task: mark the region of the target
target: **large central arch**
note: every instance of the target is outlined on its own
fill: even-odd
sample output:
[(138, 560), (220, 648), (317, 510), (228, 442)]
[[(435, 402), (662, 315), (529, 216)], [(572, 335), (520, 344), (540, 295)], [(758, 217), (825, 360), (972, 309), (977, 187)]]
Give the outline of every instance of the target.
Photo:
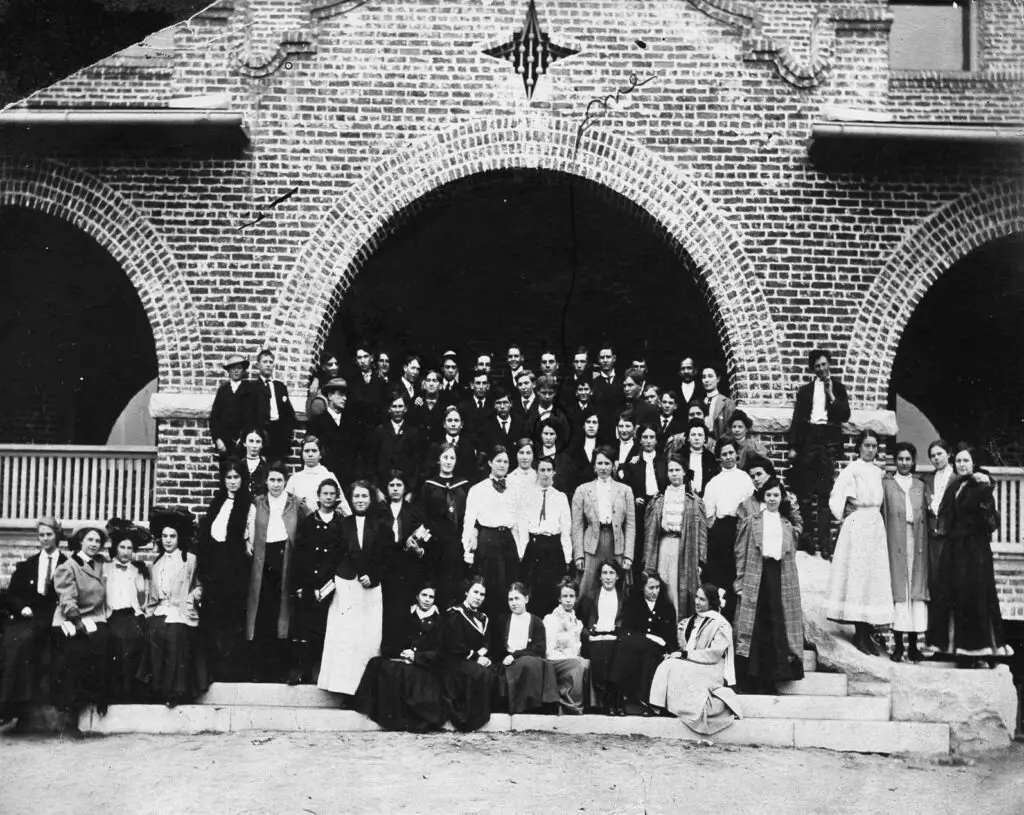
[(690, 178), (640, 145), (611, 133), (590, 131), (575, 151), (578, 122), (540, 113), (480, 119), (413, 141), (373, 167), (320, 221), (287, 279), (267, 329), (267, 343), (276, 349), (283, 374), (293, 383), (300, 380), (321, 348), (343, 295), (364, 262), (388, 233), (396, 215), (432, 190), (466, 176), (489, 171), (522, 168), (560, 171), (604, 185), (640, 206), (686, 251), (698, 269), (712, 308), (728, 363), (730, 386), (748, 403), (784, 405), (783, 368), (779, 345), (767, 302), (738, 233)]
[(76, 226), (88, 234), (118, 262), (136, 288), (152, 329), (156, 349), (161, 390), (187, 392), (201, 390), (205, 366), (198, 314), (170, 248), (145, 216), (113, 189), (89, 174), (53, 161), (17, 162), (0, 162), (0, 206), (19, 206), (53, 215)]

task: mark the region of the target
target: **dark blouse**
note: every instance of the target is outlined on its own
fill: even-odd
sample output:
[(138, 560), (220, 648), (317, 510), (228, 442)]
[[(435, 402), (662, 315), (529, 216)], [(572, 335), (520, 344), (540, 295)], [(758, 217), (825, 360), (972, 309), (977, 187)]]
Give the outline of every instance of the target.
[(480, 649), (486, 649), (490, 645), (488, 636), (489, 622), (486, 614), (482, 612), (471, 612), (461, 604), (450, 609), (445, 616), (443, 639), (443, 648), (446, 661), (455, 662), (478, 659)]

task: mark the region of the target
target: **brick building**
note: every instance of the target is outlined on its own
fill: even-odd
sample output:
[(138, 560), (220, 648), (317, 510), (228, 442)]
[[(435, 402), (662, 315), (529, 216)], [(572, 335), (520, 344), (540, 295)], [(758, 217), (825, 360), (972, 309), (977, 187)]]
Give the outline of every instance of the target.
[[(1024, 18), (1015, 0), (927, 4), (887, 0), (457, 0), (221, 0), (188, 20), (66, 78), (0, 113), (0, 207), (61, 243), (82, 232), (105, 252), (106, 277), (91, 284), (83, 250), (64, 251), (84, 296), (131, 282), (118, 305), (91, 300), (98, 321), (124, 307), (123, 332), (73, 364), (99, 382), (131, 380), (124, 393), (96, 388), (117, 410), (155, 375), (159, 386), (149, 405), (158, 423), (155, 498), (199, 507), (213, 488), (213, 468), (205, 419), (226, 353), (275, 349), (280, 377), (300, 396), (324, 343), (342, 348), (358, 334), (380, 342), (401, 333), (393, 351), (496, 348), (514, 332), (535, 355), (541, 342), (567, 346), (620, 331), (637, 344), (637, 330), (666, 375), (680, 346), (724, 362), (728, 386), (778, 453), (809, 347), (830, 346), (853, 398), (853, 424), (895, 434), (900, 365), (920, 413), (943, 433), (968, 433), (976, 413), (1000, 425), (988, 446), (1017, 465), (1024, 409), (1018, 355), (1000, 352), (1023, 338), (1011, 315), (1022, 302)], [(39, 352), (58, 340), (26, 343), (8, 334), (4, 352), (21, 356), (20, 381), (0, 394), (3, 442), (79, 441), (52, 421), (62, 402), (38, 381), (66, 379)], [(959, 363), (917, 382), (913, 375), (966, 342), (955, 330), (964, 324), (983, 359), (965, 380)], [(963, 314), (963, 293), (951, 288), (913, 325), (934, 289), (953, 271), (995, 309)], [(486, 247), (508, 231), (511, 195), (521, 229), (536, 231), (501, 252)], [(40, 302), (32, 259), (26, 259), (17, 314)], [(550, 327), (570, 294), (590, 299), (567, 331)], [(553, 222), (566, 205), (590, 219), (574, 237)], [(609, 234), (641, 254), (585, 250)], [(948, 396), (973, 384), (980, 398), (951, 410)], [(520, 300), (486, 297), (507, 276)], [(422, 315), (431, 291), (455, 308)], [(548, 317), (533, 317), (521, 291), (535, 292)], [(1024, 596), (1003, 596), (1024, 617)], [(81, 320), (78, 335), (94, 333), (95, 321)]]

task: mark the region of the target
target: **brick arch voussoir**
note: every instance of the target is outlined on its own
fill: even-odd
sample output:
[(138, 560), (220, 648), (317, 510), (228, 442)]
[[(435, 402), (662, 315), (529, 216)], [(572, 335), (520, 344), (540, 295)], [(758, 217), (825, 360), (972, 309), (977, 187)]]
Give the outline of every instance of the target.
[(206, 368), (199, 330), (198, 315), (172, 253), (166, 243), (147, 219), (118, 192), (98, 179), (78, 169), (49, 160), (29, 163), (0, 162), (0, 206), (21, 206), (61, 219), (88, 234), (113, 257), (135, 287), (153, 332), (161, 389), (167, 391), (194, 391), (200, 389)]
[(891, 254), (865, 297), (854, 327), (847, 357), (846, 375), (852, 386), (855, 406), (871, 409), (883, 408), (887, 405), (889, 384), (900, 340), (913, 312), (927, 292), (948, 269), (975, 250), (993, 241), (1015, 234), (1024, 234), (1024, 181), (1006, 181), (994, 186), (970, 192), (936, 210), (917, 226)]
[(279, 364), (290, 381), (300, 381), (317, 355), (343, 297), (365, 261), (391, 231), (395, 218), (435, 189), (471, 175), (509, 169), (539, 169), (571, 174), (605, 187), (627, 199), (654, 218), (691, 259), (716, 320), (734, 391), (748, 402), (784, 404), (782, 359), (776, 331), (764, 294), (738, 233), (712, 202), (688, 177), (641, 145), (607, 131), (590, 131), (575, 150), (578, 122), (563, 118), (506, 116), (480, 120), (426, 136), (399, 149), (373, 167), (321, 220), (289, 275), (267, 329), (267, 337), (288, 338), (276, 344)]

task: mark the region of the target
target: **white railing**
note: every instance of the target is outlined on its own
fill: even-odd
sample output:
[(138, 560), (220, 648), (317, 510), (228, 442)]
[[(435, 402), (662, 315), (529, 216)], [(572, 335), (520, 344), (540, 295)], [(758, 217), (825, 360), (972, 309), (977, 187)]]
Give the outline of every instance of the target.
[[(986, 466), (985, 469), (993, 479), (996, 504), (1000, 517), (1000, 529), (992, 536), (993, 551), (1011, 553), (1024, 553), (1024, 514), (1022, 504), (1024, 497), (1024, 467), (1008, 467)], [(920, 474), (933, 471), (932, 465), (919, 465), (916, 471)]]
[(0, 527), (31, 527), (41, 515), (55, 515), (66, 527), (87, 521), (104, 522), (113, 516), (140, 522), (147, 520), (153, 492), (156, 448), (139, 446), (36, 445), (0, 444)]

